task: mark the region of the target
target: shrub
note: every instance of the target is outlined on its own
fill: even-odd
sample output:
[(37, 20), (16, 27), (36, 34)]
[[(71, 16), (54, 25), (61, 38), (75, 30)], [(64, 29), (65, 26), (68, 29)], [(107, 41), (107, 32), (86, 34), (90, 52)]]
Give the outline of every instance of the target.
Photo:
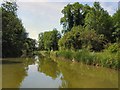
[(62, 50), (62, 51), (57, 52), (57, 56), (60, 56), (65, 58), (68, 59), (72, 60), (73, 56), (73, 52), (69, 50), (67, 51)]
[(120, 69), (120, 55), (119, 57), (120, 51), (116, 52), (118, 53), (111, 53), (107, 51), (101, 52), (91, 52), (85, 49), (82, 50), (76, 51), (77, 52), (73, 51), (69, 51), (71, 50), (65, 51), (58, 51), (57, 54), (58, 57), (63, 57), (67, 59), (72, 60), (74, 59), (76, 61), (81, 62), (85, 64), (91, 65), (95, 65), (105, 67), (116, 69)]
[(113, 44), (112, 44), (108, 47), (108, 51), (112, 53), (116, 53), (116, 52), (120, 51), (120, 44), (116, 43)]

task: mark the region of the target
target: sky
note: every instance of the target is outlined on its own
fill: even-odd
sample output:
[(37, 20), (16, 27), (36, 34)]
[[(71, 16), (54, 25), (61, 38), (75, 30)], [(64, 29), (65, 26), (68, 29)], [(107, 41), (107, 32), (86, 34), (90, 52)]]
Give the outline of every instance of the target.
[(102, 7), (109, 12), (110, 15), (112, 15), (116, 12), (118, 5), (118, 0), (17, 0), (18, 10), (17, 15), (18, 13), (18, 17), (22, 20), (23, 25), (28, 33), (29, 33), (29, 37), (34, 39), (38, 39), (38, 34), (42, 32), (49, 31), (53, 30), (53, 28), (57, 28), (57, 30), (61, 31), (62, 29), (62, 25), (60, 25), (60, 18), (64, 15), (62, 15), (61, 11), (64, 7), (66, 5), (69, 3), (78, 1), (79, 2), (83, 4), (87, 4), (91, 6), (93, 5), (93, 1), (99, 1)]

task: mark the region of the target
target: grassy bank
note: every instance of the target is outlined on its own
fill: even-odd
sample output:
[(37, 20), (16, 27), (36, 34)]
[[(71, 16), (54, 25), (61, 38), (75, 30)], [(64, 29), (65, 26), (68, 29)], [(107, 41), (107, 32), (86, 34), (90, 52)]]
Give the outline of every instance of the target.
[(114, 69), (120, 69), (120, 55), (119, 57), (120, 53), (120, 52), (115, 53), (111, 53), (107, 51), (96, 53), (98, 52), (90, 52), (87, 50), (82, 50), (78, 51), (74, 52), (76, 51), (72, 51), (68, 50), (70, 51), (58, 51), (50, 52), (51, 55), (56, 57), (60, 57), (70, 60), (74, 62), (74, 61), (81, 62), (85, 64), (91, 65), (98, 66), (106, 67)]

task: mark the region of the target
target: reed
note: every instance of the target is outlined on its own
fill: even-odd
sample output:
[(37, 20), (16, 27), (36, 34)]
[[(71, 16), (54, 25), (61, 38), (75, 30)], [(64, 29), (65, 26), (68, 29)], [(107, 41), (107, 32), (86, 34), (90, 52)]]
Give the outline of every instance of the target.
[(120, 69), (120, 51), (116, 53), (112, 53), (108, 51), (98, 52), (91, 52), (87, 50), (82, 49), (84, 50), (74, 51), (69, 50), (65, 51), (64, 50), (60, 51), (57, 51), (53, 54), (57, 57), (62, 57), (66, 59), (70, 59), (68, 60), (73, 61), (81, 62), (85, 64), (91, 65), (98, 66), (106, 67), (116, 69)]

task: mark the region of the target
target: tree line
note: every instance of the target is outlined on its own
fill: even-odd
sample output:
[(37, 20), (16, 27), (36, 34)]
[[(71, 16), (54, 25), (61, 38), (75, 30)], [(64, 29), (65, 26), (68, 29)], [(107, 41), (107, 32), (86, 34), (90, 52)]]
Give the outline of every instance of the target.
[(39, 45), (38, 49), (41, 50), (46, 50), (50, 51), (53, 50), (58, 50), (58, 42), (61, 37), (61, 35), (59, 31), (55, 28), (56, 29), (54, 29), (51, 31), (49, 31), (42, 33), (39, 34), (39, 42), (38, 40)]
[(17, 13), (18, 7), (16, 3), (17, 2), (5, 2), (1, 4), (0, 13), (2, 10), (2, 57), (16, 57), (33, 55), (35, 50), (45, 50), (49, 51), (54, 50), (52, 51), (59, 50), (79, 50), (84, 48), (89, 50), (92, 51), (100, 51), (104, 50), (107, 46), (112, 45), (115, 47), (120, 47), (120, 9), (118, 9), (111, 17), (107, 11), (102, 8), (99, 2), (94, 2), (92, 7), (86, 4), (86, 5), (81, 4), (78, 2), (74, 2), (76, 3), (66, 5), (61, 12), (64, 16), (60, 18), (60, 23), (63, 27), (63, 28), (62, 32), (59, 32), (55, 27), (53, 30), (38, 34), (38, 42), (39, 44), (37, 49), (36, 44), (36, 40), (28, 37), (28, 34), (25, 29), (23, 25), (21, 20), (18, 18)]
[[(117, 45), (120, 48), (120, 9), (117, 10), (113, 15), (109, 15), (109, 14), (106, 9), (105, 11), (101, 6), (99, 2), (94, 2), (92, 7), (86, 4), (86, 5), (81, 4), (78, 2), (74, 2), (76, 3), (66, 5), (62, 11), (61, 12), (63, 15), (64, 16), (60, 18), (60, 23), (63, 27), (62, 34), (58, 33), (60, 34), (53, 37), (57, 40), (53, 40), (52, 38), (52, 35), (49, 33), (55, 33), (52, 31), (41, 33), (39, 35), (39, 41), (38, 39), (39, 45), (39, 50), (60, 50), (77, 50), (85, 48), (91, 51), (101, 51), (110, 45), (115, 44), (113, 45)], [(54, 48), (53, 44), (56, 43), (56, 47), (58, 48)], [(58, 38), (56, 37), (61, 36)]]
[(32, 52), (36, 49), (35, 44), (36, 46), (36, 40), (29, 38), (28, 39), (28, 34), (25, 29), (23, 25), (21, 20), (18, 18), (17, 13), (18, 6), (17, 6), (16, 2), (4, 2), (4, 4), (3, 2), (1, 6), (2, 14), (2, 57), (18, 57), (23, 56), (30, 55), (34, 54)]

